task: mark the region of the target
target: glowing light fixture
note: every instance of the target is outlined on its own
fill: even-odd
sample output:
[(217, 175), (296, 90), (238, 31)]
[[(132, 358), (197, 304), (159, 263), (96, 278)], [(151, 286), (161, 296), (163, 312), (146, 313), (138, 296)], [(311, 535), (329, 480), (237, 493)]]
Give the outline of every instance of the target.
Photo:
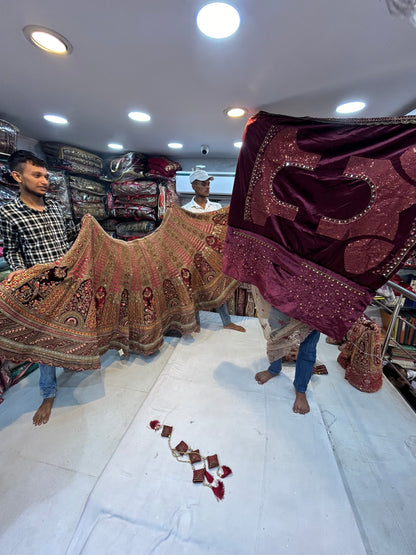
[(336, 108), (336, 112), (342, 114), (348, 114), (357, 112), (362, 110), (366, 105), (364, 102), (359, 101), (356, 101), (352, 102), (348, 102), (340, 105)]
[(234, 142), (234, 147), (239, 148), (241, 148), (242, 144), (243, 144), (242, 141), (237, 141), (239, 142)]
[(244, 108), (241, 108), (238, 107), (234, 108), (229, 108), (225, 110), (225, 113), (228, 117), (233, 118), (238, 118), (244, 116), (247, 112), (248, 111)]
[(179, 149), (183, 148), (183, 144), (178, 142), (170, 142), (169, 144), (168, 142), (168, 147), (174, 149)]
[(55, 31), (42, 26), (30, 25), (23, 28), (23, 32), (26, 38), (35, 46), (49, 53), (60, 55), (67, 55), (71, 53), (73, 48), (70, 42), (66, 38)]
[(122, 144), (114, 143), (108, 143), (107, 147), (116, 150), (123, 150), (123, 148), (124, 148)]
[(131, 111), (128, 115), (132, 120), (142, 122), (146, 122), (151, 120), (151, 116), (149, 114), (142, 112)]
[(53, 123), (63, 125), (68, 124), (68, 120), (65, 118), (60, 116), (49, 114), (47, 114), (43, 116), (45, 120), (51, 123)]
[(240, 17), (238, 11), (232, 6), (226, 3), (218, 2), (214, 2), (205, 5), (197, 14), (197, 25), (202, 33), (211, 38), (220, 39), (228, 37), (235, 33), (239, 27), (240, 23)]

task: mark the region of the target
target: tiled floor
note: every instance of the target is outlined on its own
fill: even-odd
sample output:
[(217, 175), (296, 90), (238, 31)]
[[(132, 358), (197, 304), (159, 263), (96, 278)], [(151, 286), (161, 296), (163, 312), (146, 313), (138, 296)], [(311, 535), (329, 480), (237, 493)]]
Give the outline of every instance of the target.
[[(111, 352), (102, 357), (102, 370), (75, 374), (60, 373), (58, 382), (59, 390), (51, 420), (46, 426), (35, 428), (30, 421), (40, 401), (37, 371), (5, 393), (5, 402), (0, 406), (0, 460), (2, 467), (0, 486), (1, 513), (0, 528), (0, 554), (21, 555), (51, 553), (58, 555), (66, 553), (85, 506), (91, 505), (93, 488), (110, 467), (131, 425), (139, 416), (154, 385), (161, 387), (159, 376), (168, 362), (172, 365), (175, 360), (176, 338), (167, 338), (160, 352), (150, 357), (133, 356), (126, 360), (120, 359), (118, 353)], [(386, 379), (379, 393), (366, 394), (354, 389), (343, 377), (343, 371), (336, 362), (338, 350), (321, 338), (318, 348), (318, 358), (328, 366), (329, 376), (313, 376), (310, 390), (318, 410), (311, 411), (317, 425), (323, 425), (333, 449), (333, 455), (367, 553), (381, 555), (416, 554), (416, 528), (413, 520), (416, 495), (416, 415), (405, 403)], [(227, 340), (233, 341), (236, 351), (235, 373), (239, 369), (242, 394), (251, 395), (253, 374), (264, 364), (264, 343), (259, 342), (257, 360), (253, 359), (253, 347), (248, 336), (227, 330)], [(216, 356), (224, 354), (224, 336), (215, 344), (216, 333), (220, 328), (218, 314), (202, 313), (202, 334), (182, 339), (189, 350), (189, 358), (195, 366), (194, 386), (198, 384), (198, 375), (209, 362), (209, 355), (199, 356), (202, 343), (213, 341)], [(215, 380), (221, 400), (221, 388), (227, 388), (233, 379), (228, 368), (226, 373), (220, 366), (216, 371)], [(148, 553), (148, 551), (116, 549), (110, 553)], [(282, 427), (292, 415), (289, 410), (282, 413)], [(251, 350), (244, 365), (244, 347)], [(321, 462), (318, 458), (307, 463), (320, 466)], [(280, 552), (301, 554), (288, 548)]]

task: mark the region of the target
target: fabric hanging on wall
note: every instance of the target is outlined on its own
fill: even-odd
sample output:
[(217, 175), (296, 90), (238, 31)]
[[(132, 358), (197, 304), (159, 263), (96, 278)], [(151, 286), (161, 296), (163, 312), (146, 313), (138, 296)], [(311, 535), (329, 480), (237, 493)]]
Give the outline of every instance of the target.
[(170, 330), (176, 330), (183, 334), (190, 333), (196, 329), (195, 311), (215, 308), (227, 301), (239, 284), (221, 272), (222, 257), (228, 214), (228, 207), (215, 212), (195, 215), (174, 205), (168, 211), (163, 223), (154, 233), (143, 239), (127, 242), (112, 239), (91, 215), (83, 217), (81, 230), (71, 249), (58, 262), (34, 266), (12, 280), (10, 284), (0, 283), (0, 359), (37, 362), (78, 370), (100, 368), (99, 356), (109, 349), (122, 350), (126, 356), (130, 352), (148, 354), (155, 352), (163, 342), (163, 335)]
[(236, 279), (256, 285), (265, 299), (284, 313), (311, 326), (339, 341), (363, 312), (377, 289), (387, 281), (403, 264), (415, 246), (416, 186), (416, 121), (414, 117), (393, 118), (320, 120), (311, 118), (295, 118), (261, 112), (249, 120), (245, 130), (232, 195), (223, 263), (223, 271)]

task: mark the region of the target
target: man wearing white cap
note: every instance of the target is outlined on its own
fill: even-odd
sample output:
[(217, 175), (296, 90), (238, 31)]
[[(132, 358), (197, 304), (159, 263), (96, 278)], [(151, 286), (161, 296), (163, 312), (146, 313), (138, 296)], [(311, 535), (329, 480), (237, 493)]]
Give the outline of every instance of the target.
[[(214, 178), (207, 173), (206, 171), (198, 169), (190, 174), (189, 180), (195, 192), (195, 195), (191, 201), (183, 206), (182, 208), (191, 212), (200, 213), (215, 211), (222, 208), (221, 204), (216, 202), (212, 202), (208, 199), (210, 191), (210, 183)], [(224, 329), (232, 329), (236, 331), (245, 332), (245, 328), (231, 322), (231, 318), (226, 303), (216, 309), (220, 315)], [(198, 325), (200, 324), (199, 312), (196, 313), (196, 318)]]
[(208, 197), (210, 192), (210, 183), (214, 178), (205, 171), (199, 169), (190, 174), (189, 179), (193, 189), (194, 189), (195, 195), (191, 201), (182, 207), (186, 210), (199, 213), (205, 212), (209, 212), (221, 209), (222, 207), (220, 203), (210, 201)]

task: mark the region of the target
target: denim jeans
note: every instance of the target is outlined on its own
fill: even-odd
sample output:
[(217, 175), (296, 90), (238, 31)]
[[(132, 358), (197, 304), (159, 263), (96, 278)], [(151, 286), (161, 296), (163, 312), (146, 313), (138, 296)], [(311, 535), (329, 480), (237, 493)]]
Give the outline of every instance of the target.
[[(220, 315), (223, 325), (224, 326), (231, 324), (231, 318), (226, 304), (224, 304), (214, 310)], [(196, 312), (195, 316), (197, 324), (200, 324), (200, 319), (199, 312)]]
[(39, 384), (41, 394), (44, 399), (51, 398), (56, 396), (57, 387), (56, 372), (56, 368), (52, 366), (47, 365), (40, 363), (39, 366), (40, 373)]
[[(320, 332), (313, 330), (300, 345), (297, 357), (296, 364), (295, 378), (293, 383), (296, 390), (300, 393), (305, 393), (309, 382), (313, 372), (313, 368), (316, 358), (316, 346), (320, 336)], [(270, 364), (268, 371), (272, 374), (277, 375), (281, 372), (282, 366), (282, 359), (278, 359)]]

